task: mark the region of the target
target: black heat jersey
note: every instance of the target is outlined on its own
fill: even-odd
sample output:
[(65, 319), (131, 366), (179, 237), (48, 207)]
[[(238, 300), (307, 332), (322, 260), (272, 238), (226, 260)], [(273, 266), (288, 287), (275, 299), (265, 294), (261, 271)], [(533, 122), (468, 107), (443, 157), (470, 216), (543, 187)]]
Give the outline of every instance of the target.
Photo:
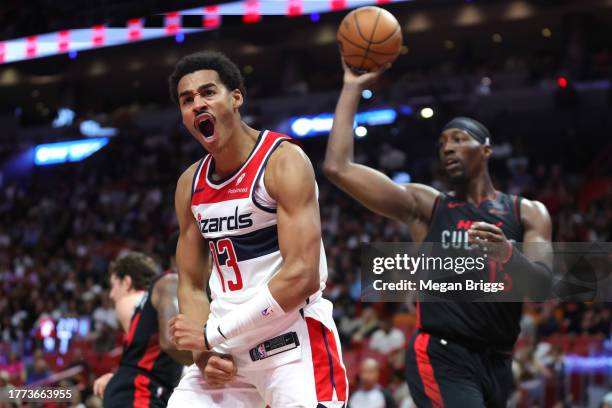
[[(512, 349), (520, 330), (519, 325), (522, 309), (522, 303), (518, 302), (495, 303), (491, 302), (474, 302), (465, 297), (463, 301), (419, 302), (417, 324), (420, 329), (430, 334), (476, 348), (491, 347), (508, 350)], [(466, 201), (457, 200), (450, 194), (441, 194), (434, 205), (431, 222), (425, 242), (434, 243), (434, 251), (437, 256), (456, 256), (461, 250), (465, 254), (468, 246), (467, 231), (473, 222), (480, 221), (496, 225), (501, 228), (509, 240), (521, 242), (523, 237), (523, 229), (520, 220), (520, 198), (497, 192), (494, 200), (484, 200), (477, 206)], [(485, 267), (475, 275), (466, 273), (454, 276), (452, 280), (459, 281), (469, 279), (488, 282), (503, 282), (507, 288), (511, 287), (511, 277), (503, 272), (503, 266), (493, 262), (485, 262)], [(421, 300), (427, 294), (418, 294)]]
[(139, 304), (136, 308), (131, 319), (129, 330), (124, 339), (124, 349), (118, 370), (108, 383), (104, 393), (104, 407), (165, 407), (172, 391), (178, 383), (183, 367), (160, 349), (159, 337), (158, 314), (151, 301), (151, 296), (154, 285), (164, 274), (155, 279)]

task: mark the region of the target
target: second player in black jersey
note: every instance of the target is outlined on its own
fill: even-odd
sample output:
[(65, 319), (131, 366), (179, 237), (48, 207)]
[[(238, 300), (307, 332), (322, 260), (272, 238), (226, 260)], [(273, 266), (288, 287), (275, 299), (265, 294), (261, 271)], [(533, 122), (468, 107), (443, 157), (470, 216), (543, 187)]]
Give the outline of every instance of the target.
[(170, 395), (180, 378), (183, 366), (192, 362), (191, 353), (177, 351), (170, 341), (167, 325), (167, 321), (178, 313), (177, 294), (178, 277), (175, 273), (156, 274), (158, 270), (155, 262), (149, 257), (139, 252), (129, 252), (118, 257), (109, 267), (111, 286), (110, 296), (114, 303), (117, 316), (124, 330), (123, 352), (119, 366), (115, 372), (106, 374), (97, 379), (94, 385), (94, 392), (103, 397), (104, 408), (123, 407), (165, 407)]

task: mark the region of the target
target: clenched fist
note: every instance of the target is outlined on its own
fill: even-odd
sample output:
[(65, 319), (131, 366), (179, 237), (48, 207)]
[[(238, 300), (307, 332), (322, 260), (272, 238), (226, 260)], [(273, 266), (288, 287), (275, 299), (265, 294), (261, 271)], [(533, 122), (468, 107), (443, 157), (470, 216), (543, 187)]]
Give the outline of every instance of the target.
[(179, 314), (169, 320), (170, 336), (171, 341), (178, 350), (204, 351), (208, 351), (204, 337), (204, 327), (199, 324), (195, 321), (182, 314)]
[(209, 352), (204, 352), (202, 353), (194, 353), (194, 361), (200, 370), (204, 379), (210, 387), (215, 388), (223, 387), (226, 384), (234, 380), (237, 370), (232, 355), (225, 355)]

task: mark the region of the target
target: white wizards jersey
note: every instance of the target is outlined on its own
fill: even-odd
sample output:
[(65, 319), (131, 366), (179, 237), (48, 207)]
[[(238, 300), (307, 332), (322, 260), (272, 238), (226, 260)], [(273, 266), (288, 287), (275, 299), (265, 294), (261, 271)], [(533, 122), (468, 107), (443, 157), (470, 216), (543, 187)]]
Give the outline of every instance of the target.
[[(210, 318), (220, 320), (237, 306), (249, 300), (280, 271), (283, 263), (278, 241), (276, 203), (267, 193), (264, 183), (264, 174), (267, 161), (274, 150), (290, 137), (269, 131), (262, 131), (251, 153), (243, 165), (231, 176), (219, 181), (212, 181), (215, 161), (210, 154), (203, 158), (194, 176), (192, 194), (191, 208), (200, 230), (209, 245), (213, 264), (209, 283), (212, 297)], [(220, 348), (224, 352), (244, 351), (264, 340), (279, 335), (299, 317), (299, 311), (294, 311), (259, 328), (226, 341)], [(305, 303), (314, 301), (320, 297), (327, 278), (326, 256), (321, 242), (319, 275), (321, 284), (319, 292), (308, 299), (304, 299)], [(299, 239), (299, 231), (295, 231), (294, 239)]]

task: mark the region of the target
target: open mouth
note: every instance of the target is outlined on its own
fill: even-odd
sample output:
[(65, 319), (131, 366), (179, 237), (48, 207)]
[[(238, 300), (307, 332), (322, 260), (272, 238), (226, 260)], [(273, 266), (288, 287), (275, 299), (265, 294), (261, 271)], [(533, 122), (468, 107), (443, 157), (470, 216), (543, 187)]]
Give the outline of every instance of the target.
[(458, 160), (454, 159), (447, 159), (444, 164), (445, 164), (445, 168), (447, 168), (447, 169), (455, 167), (459, 165), (460, 163)]
[(211, 138), (214, 134), (215, 126), (213, 116), (207, 113), (204, 113), (197, 116), (196, 119), (195, 127), (201, 132), (205, 139)]

